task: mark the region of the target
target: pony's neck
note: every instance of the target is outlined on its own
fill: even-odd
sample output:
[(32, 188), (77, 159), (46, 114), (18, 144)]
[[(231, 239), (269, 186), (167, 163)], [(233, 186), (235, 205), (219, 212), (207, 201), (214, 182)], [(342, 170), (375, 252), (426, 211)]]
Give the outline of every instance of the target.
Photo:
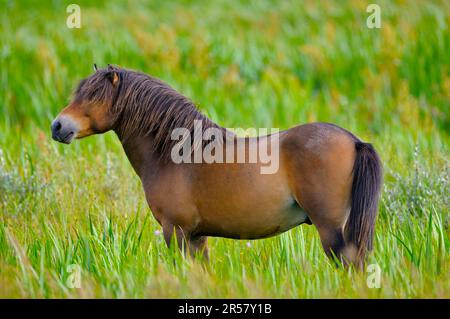
[(172, 132), (176, 129), (183, 128), (192, 133), (195, 131), (196, 124), (201, 123), (202, 133), (209, 128), (217, 128), (226, 132), (226, 130), (218, 125), (201, 113), (191, 101), (162, 81), (144, 74), (133, 72), (124, 72), (118, 97), (114, 102), (113, 109), (118, 116), (114, 130), (118, 136), (133, 167), (141, 177), (144, 173), (144, 163), (147, 168), (147, 161), (152, 163), (151, 171), (158, 165), (163, 166), (171, 163), (171, 152), (173, 148), (180, 140), (172, 140)]
[(194, 129), (199, 122), (201, 123), (202, 133), (209, 128), (216, 128), (225, 130), (201, 113), (194, 104), (194, 103), (162, 81), (144, 74), (133, 72), (125, 72), (121, 78), (120, 89), (117, 100), (113, 102), (113, 111), (118, 117), (114, 130), (117, 134), (123, 143), (133, 143), (127, 141), (133, 139), (138, 139), (142, 140), (149, 136), (155, 153), (159, 153), (162, 160), (166, 161), (170, 160), (170, 154), (173, 147), (178, 141), (172, 139), (171, 134), (176, 129), (184, 128), (193, 133)]
[[(148, 179), (152, 175), (163, 167), (169, 165), (166, 163), (161, 163), (160, 156), (156, 150), (152, 136), (128, 136), (124, 138), (118, 133), (116, 132), (121, 142), (126, 155), (137, 175), (143, 180)], [(150, 168), (152, 169), (145, 169)]]

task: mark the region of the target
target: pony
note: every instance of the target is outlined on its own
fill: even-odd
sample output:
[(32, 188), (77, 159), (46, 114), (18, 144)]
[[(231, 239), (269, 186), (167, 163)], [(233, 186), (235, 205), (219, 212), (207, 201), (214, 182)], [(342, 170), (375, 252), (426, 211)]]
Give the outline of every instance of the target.
[[(94, 67), (95, 72), (80, 82), (70, 103), (65, 107), (51, 124), (52, 137), (56, 141), (69, 144), (74, 140), (112, 130), (116, 133), (134, 170), (141, 180), (147, 202), (155, 219), (162, 227), (165, 241), (169, 247), (174, 236), (182, 251), (191, 255), (199, 254), (208, 258), (207, 237), (212, 236), (239, 239), (258, 239), (273, 236), (305, 223), (316, 227), (325, 253), (336, 262), (361, 268), (368, 253), (372, 250), (377, 209), (382, 181), (382, 164), (373, 146), (362, 141), (349, 131), (330, 123), (309, 123), (264, 136), (240, 137), (215, 123), (200, 112), (191, 100), (179, 93), (163, 81), (143, 73), (110, 65), (103, 69)], [(202, 150), (215, 141), (215, 151), (234, 150), (233, 160), (238, 152), (249, 157), (251, 148), (269, 145), (277, 149), (278, 168), (272, 174), (262, 174), (263, 161), (223, 163), (203, 160), (199, 162), (173, 162), (173, 149), (181, 142), (173, 137), (172, 131), (182, 127), (187, 134), (183, 138), (189, 147)], [(224, 136), (199, 142), (187, 141), (195, 135), (195, 123), (201, 123), (200, 135), (213, 128)], [(192, 158), (190, 151), (183, 152), (186, 158)]]

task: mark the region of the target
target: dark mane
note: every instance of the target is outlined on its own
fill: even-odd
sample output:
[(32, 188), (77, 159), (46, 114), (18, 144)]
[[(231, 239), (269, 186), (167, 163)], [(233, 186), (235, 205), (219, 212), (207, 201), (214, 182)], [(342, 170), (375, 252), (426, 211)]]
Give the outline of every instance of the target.
[(99, 102), (108, 102), (110, 106), (110, 111), (116, 118), (116, 124), (114, 129), (121, 139), (125, 140), (132, 136), (152, 136), (155, 147), (162, 160), (169, 160), (173, 146), (180, 141), (171, 139), (171, 132), (176, 128), (187, 128), (191, 133), (191, 141), (193, 141), (194, 121), (198, 120), (202, 121), (202, 133), (209, 128), (218, 128), (223, 132), (229, 134), (225, 129), (216, 124), (200, 112), (192, 101), (175, 90), (167, 84), (160, 80), (143, 73), (120, 68), (113, 68), (119, 76), (119, 83), (117, 88), (113, 87), (108, 79), (108, 69), (100, 69), (93, 75), (81, 81), (75, 93), (75, 99), (86, 99)]

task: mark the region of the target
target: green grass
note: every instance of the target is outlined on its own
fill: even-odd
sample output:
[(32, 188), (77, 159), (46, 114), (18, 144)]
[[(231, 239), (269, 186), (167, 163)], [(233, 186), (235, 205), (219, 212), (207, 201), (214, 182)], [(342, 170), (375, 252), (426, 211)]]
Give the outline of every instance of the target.
[[(72, 31), (65, 26), (67, 4), (0, 0), (0, 297), (236, 297), (311, 298), (315, 297), (396, 298), (450, 297), (449, 138), (450, 70), (449, 1), (379, 1), (382, 11), (382, 28), (370, 30), (365, 26), (367, 1), (188, 1), (156, 1), (118, 5), (106, 0), (90, 5), (88, 1), (77, 1), (82, 10), (82, 29)], [(79, 79), (91, 73), (94, 62), (101, 66), (111, 63), (144, 71), (164, 80), (198, 103), (200, 109), (221, 125), (228, 127), (277, 127), (284, 129), (300, 123), (323, 121), (337, 123), (376, 145), (384, 164), (384, 184), (376, 230), (375, 248), (368, 261), (381, 267), (381, 289), (369, 288), (366, 283), (369, 274), (337, 269), (325, 258), (316, 229), (305, 225), (273, 238), (251, 242), (214, 238), (209, 239), (211, 261), (206, 265), (194, 260), (183, 259), (177, 251), (166, 249), (159, 227), (148, 208), (140, 185), (114, 133), (87, 138), (67, 146), (52, 142), (49, 130), (51, 120), (70, 99), (70, 94)], [(71, 264), (81, 268), (81, 288), (68, 288)]]

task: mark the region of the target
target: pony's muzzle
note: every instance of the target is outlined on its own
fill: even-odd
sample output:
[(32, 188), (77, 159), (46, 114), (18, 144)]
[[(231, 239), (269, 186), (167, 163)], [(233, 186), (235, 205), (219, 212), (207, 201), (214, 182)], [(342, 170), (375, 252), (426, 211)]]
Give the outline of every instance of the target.
[(56, 141), (67, 144), (70, 144), (78, 132), (79, 130), (78, 126), (73, 120), (66, 116), (60, 116), (54, 120), (51, 125), (52, 134), (52, 138)]

